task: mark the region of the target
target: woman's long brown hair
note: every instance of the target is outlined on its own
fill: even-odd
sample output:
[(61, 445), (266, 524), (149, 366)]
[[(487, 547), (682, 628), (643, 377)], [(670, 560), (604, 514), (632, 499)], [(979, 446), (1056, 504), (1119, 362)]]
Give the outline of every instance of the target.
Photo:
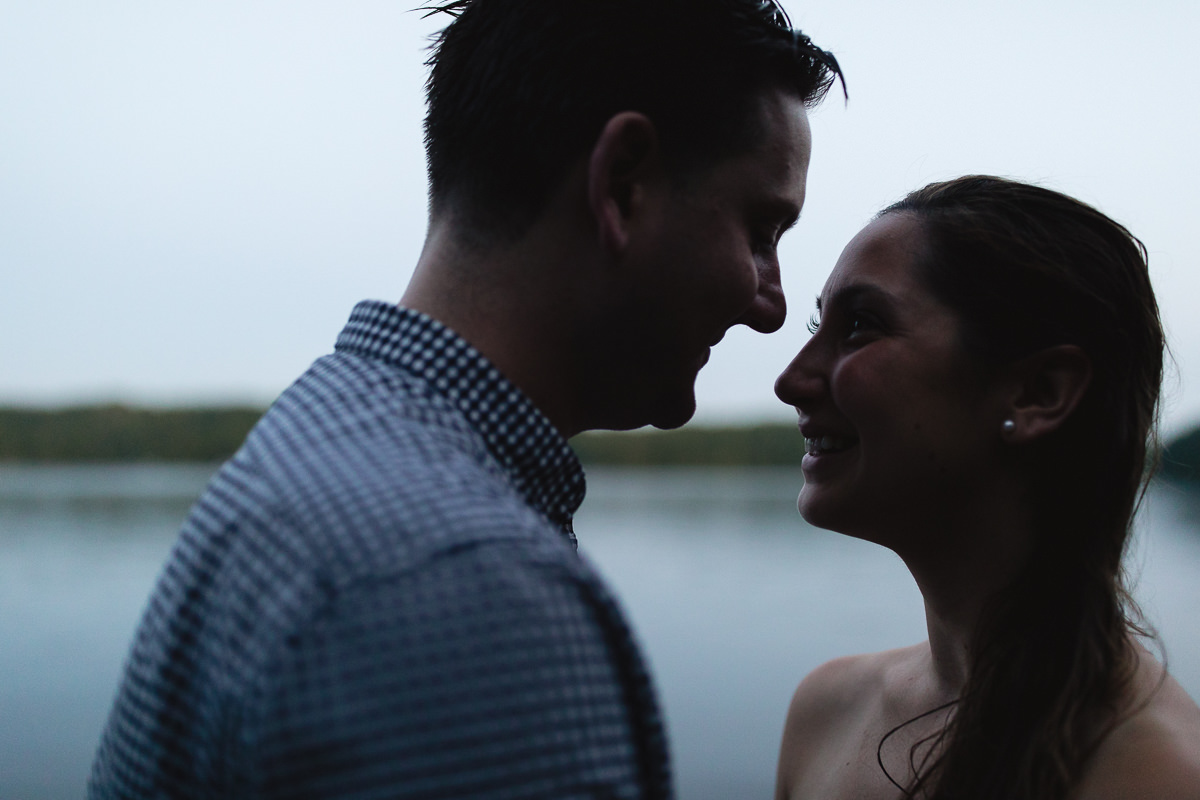
[(1144, 632), (1124, 582), (1122, 559), (1148, 474), (1148, 449), (1155, 435), (1165, 342), (1142, 243), (1125, 228), (1084, 203), (1044, 188), (988, 176), (970, 176), (921, 188), (882, 213), (909, 213), (921, 221), (925, 247), (919, 263), (925, 286), (958, 316), (967, 350), (986, 368), (999, 367), (1046, 347), (1073, 343), (1088, 353), (1094, 377), (1077, 409), (1058, 431), (1012, 454), (1028, 477), (1034, 503), (1037, 538), (1033, 554), (1017, 578), (989, 602), (973, 636), (968, 681), (930, 762), (922, 766), (906, 794), (938, 800), (1061, 800), (1076, 786), (1086, 761), (1114, 720), (1134, 667), (1130, 636)]

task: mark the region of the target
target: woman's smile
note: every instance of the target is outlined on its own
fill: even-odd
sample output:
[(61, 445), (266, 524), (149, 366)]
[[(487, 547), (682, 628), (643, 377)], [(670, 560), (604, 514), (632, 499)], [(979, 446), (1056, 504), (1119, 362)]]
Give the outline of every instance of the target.
[(816, 437), (805, 437), (805, 447), (807, 455), (817, 457), (840, 452), (847, 450), (857, 444), (857, 440), (850, 437), (825, 435)]
[(968, 367), (956, 317), (925, 290), (918, 279), (919, 223), (906, 215), (889, 215), (870, 224), (846, 248), (822, 291), (812, 337), (776, 382), (776, 395), (797, 409), (806, 452), (801, 465), (806, 480), (799, 499), (800, 512), (813, 524), (868, 538), (899, 517), (916, 518), (931, 494), (956, 498), (970, 494), (961, 482), (984, 474), (978, 467), (989, 458), (999, 421), (990, 422), (980, 383)]
[(816, 480), (823, 476), (827, 470), (836, 469), (847, 460), (846, 456), (857, 447), (858, 437), (848, 433), (823, 432), (821, 428), (802, 419), (799, 426), (805, 442), (805, 455), (802, 461), (802, 468), (806, 481)]

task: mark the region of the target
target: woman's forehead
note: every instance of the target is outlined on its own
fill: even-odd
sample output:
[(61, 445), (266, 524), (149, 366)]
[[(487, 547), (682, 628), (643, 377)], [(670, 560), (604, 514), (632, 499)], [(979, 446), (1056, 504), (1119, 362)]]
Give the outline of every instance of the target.
[(876, 219), (867, 225), (847, 244), (825, 284), (818, 305), (826, 305), (853, 287), (872, 286), (889, 293), (910, 293), (916, 286), (915, 266), (920, 245), (920, 223), (913, 215), (892, 213)]

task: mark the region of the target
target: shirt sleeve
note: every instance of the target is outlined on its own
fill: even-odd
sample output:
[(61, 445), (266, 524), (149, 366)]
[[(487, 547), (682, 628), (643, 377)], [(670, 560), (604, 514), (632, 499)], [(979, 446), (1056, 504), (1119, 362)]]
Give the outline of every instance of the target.
[(367, 579), (331, 592), (321, 610), (286, 642), (278, 662), (262, 678), (255, 709), (246, 718), (250, 782), (261, 797), (398, 798), (640, 798), (638, 760), (628, 702), (611, 636), (582, 583), (565, 567), (528, 558), (517, 544), (485, 544), (458, 549), (402, 574)]

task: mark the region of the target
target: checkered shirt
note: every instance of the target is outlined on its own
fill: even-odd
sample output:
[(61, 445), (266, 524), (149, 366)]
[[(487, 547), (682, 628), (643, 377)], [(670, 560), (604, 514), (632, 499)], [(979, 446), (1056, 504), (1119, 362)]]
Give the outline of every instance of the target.
[(585, 492), (582, 469), (563, 438), (517, 389), (464, 340), (426, 316), (377, 301), (357, 305), (332, 354), (320, 359), (278, 399), (195, 504), (149, 601), (88, 783), (90, 798), (670, 798), (671, 792), (665, 739), (650, 679), (622, 614), (597, 574), (576, 551), (569, 523)]

